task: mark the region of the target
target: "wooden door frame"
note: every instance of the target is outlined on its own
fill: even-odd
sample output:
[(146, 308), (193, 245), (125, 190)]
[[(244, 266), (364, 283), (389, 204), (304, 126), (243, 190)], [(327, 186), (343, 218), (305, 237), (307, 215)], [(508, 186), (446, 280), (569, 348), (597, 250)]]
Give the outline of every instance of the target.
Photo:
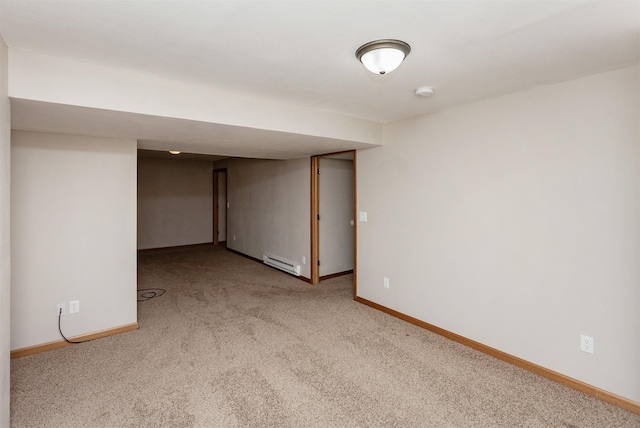
[(213, 199), (212, 203), (213, 207), (213, 239), (212, 241), (214, 245), (218, 245), (220, 241), (218, 236), (219, 234), (219, 173), (224, 172), (227, 179), (225, 182), (225, 193), (228, 198), (227, 190), (228, 186), (227, 185), (228, 177), (227, 172), (227, 168), (221, 168), (219, 169), (214, 169), (212, 178), (213, 190)]
[(311, 186), (311, 198), (310, 217), (311, 243), (310, 260), (311, 284), (315, 285), (319, 283), (319, 268), (318, 264), (319, 256), (319, 223), (318, 219), (319, 213), (319, 180), (317, 172), (319, 168), (319, 156), (312, 156), (311, 159), (310, 178)]
[(320, 162), (320, 158), (346, 153), (352, 153), (353, 157), (353, 217), (354, 222), (353, 231), (353, 261), (354, 265), (353, 276), (353, 294), (354, 300), (357, 295), (357, 218), (357, 150), (348, 150), (350, 151), (335, 152), (311, 157), (310, 170), (311, 194), (310, 219), (311, 241), (311, 267), (311, 284), (318, 284), (320, 281), (318, 261), (319, 259), (319, 222), (318, 218), (319, 214), (319, 176), (318, 171)]

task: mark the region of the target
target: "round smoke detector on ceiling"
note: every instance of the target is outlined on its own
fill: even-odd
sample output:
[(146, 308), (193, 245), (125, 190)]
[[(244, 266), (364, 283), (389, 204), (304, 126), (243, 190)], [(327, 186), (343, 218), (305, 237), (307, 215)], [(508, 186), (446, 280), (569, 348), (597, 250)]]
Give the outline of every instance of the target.
[(435, 93), (434, 92), (433, 88), (429, 87), (420, 87), (415, 90), (415, 95), (425, 97), (429, 97), (433, 95)]

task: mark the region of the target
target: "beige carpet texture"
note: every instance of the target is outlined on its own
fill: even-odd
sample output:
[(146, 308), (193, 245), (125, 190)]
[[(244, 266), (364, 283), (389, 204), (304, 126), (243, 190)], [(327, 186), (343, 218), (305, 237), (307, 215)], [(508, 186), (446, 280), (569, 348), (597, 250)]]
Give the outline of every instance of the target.
[(138, 288), (164, 288), (166, 294), (137, 304), (140, 329), (11, 361), (11, 425), (15, 427), (466, 427), (640, 427), (640, 416), (626, 411), (476, 351), (352, 300), (352, 275), (332, 279), (315, 286), (225, 250), (223, 246), (199, 246), (144, 252), (139, 255)]

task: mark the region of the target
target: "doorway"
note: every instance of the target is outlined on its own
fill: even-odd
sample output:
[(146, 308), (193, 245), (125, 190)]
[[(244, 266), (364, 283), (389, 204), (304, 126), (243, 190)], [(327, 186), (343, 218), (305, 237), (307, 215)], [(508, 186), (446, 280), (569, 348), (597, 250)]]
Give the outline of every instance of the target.
[(227, 168), (223, 169), (218, 169), (213, 171), (213, 244), (217, 245), (221, 243), (226, 243), (227, 229)]
[(357, 226), (355, 221), (356, 205), (356, 151), (350, 151), (311, 157), (311, 280), (312, 284), (318, 284), (322, 280), (354, 272), (354, 297), (356, 293), (356, 248)]

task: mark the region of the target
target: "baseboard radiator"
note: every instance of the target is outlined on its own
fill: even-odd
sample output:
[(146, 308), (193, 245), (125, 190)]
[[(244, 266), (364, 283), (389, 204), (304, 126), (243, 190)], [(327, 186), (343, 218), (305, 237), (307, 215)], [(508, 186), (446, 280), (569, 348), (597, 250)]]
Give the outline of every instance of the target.
[(300, 276), (300, 265), (296, 263), (286, 259), (270, 254), (265, 253), (263, 256), (263, 260), (264, 264), (271, 266), (296, 276)]

